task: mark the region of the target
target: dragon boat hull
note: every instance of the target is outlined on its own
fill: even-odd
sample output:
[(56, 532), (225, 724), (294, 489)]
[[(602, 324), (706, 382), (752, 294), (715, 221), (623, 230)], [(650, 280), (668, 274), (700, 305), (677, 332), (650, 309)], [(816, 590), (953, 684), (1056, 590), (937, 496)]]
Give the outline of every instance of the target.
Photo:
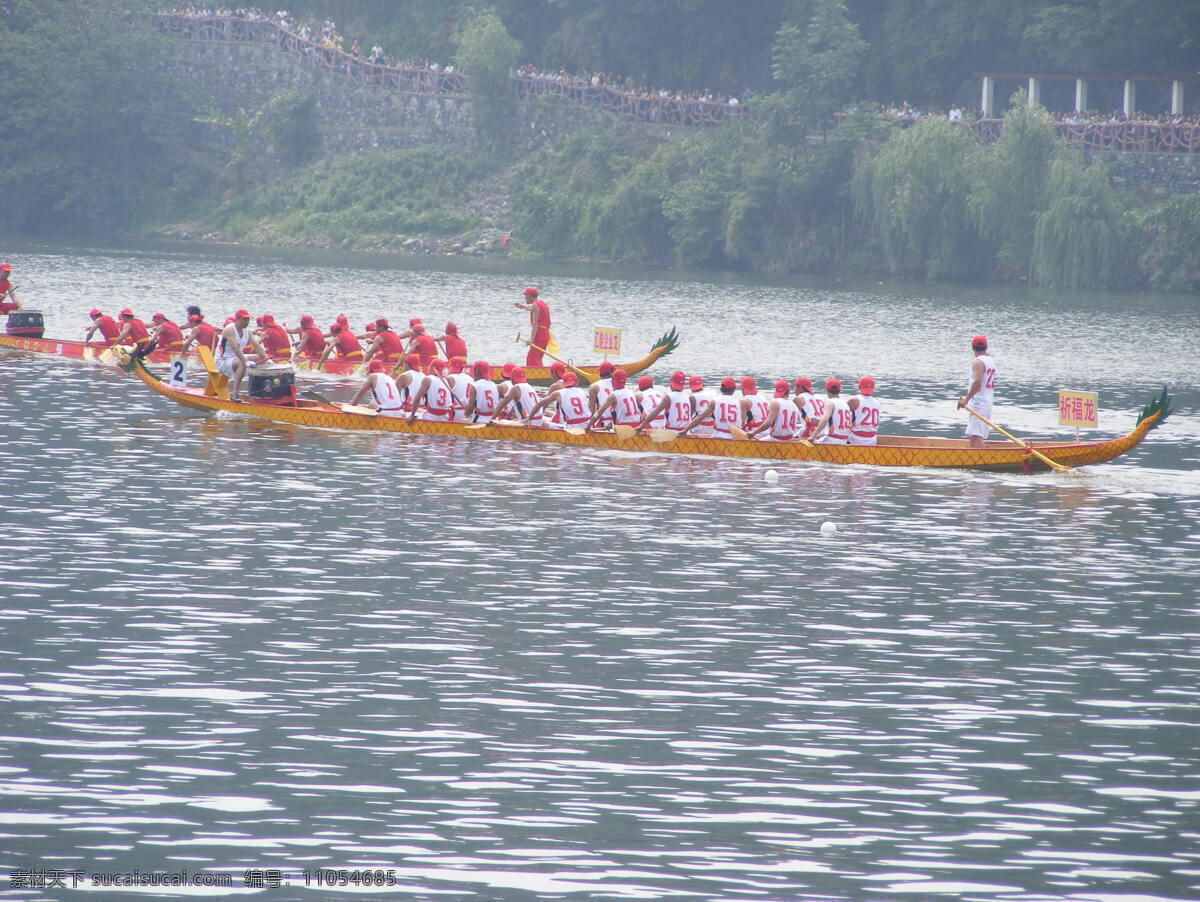
[[(878, 446), (816, 445), (788, 442), (681, 437), (666, 443), (654, 443), (647, 435), (624, 439), (607, 432), (575, 434), (549, 428), (503, 425), (469, 428), (466, 424), (423, 421), (346, 412), (323, 402), (302, 400), (277, 404), (224, 400), (196, 388), (176, 389), (158, 378), (136, 359), (122, 364), (156, 392), (177, 404), (198, 410), (236, 413), (284, 424), (339, 430), (454, 436), (484, 440), (512, 440), (572, 446), (661, 453), (777, 460), (813, 461), (893, 467), (945, 468), (1032, 472), (1048, 468), (1023, 446), (1004, 442), (990, 442), (980, 449), (970, 448), (966, 440), (881, 436)], [(1108, 461), (1134, 448), (1170, 412), (1169, 399), (1165, 388), (1160, 398), (1148, 404), (1135, 428), (1128, 434), (1105, 441), (1037, 443), (1031, 446), (1057, 463), (1076, 467)]]
[[(100, 355), (110, 347), (102, 343), (87, 343), (72, 340), (45, 338), (31, 338), (0, 334), (0, 347), (77, 359), (108, 361)], [(291, 363), (298, 372), (321, 372), (333, 375), (362, 375), (361, 362), (332, 358), (319, 365), (316, 357), (297, 357), (278, 361)], [(672, 351), (678, 344), (678, 335), (673, 330), (660, 338), (646, 356), (634, 362), (613, 365), (625, 369), (629, 376), (641, 372)], [(550, 384), (555, 378), (548, 367), (525, 367), (527, 381), (533, 384)], [(145, 357), (149, 363), (167, 365), (177, 352), (168, 350), (156, 349)], [(585, 366), (575, 368), (581, 375), (581, 381), (594, 382), (599, 378), (597, 366)], [(491, 378), (499, 382), (504, 379), (501, 366), (494, 366)], [(197, 359), (192, 351), (186, 355), (189, 360)]]

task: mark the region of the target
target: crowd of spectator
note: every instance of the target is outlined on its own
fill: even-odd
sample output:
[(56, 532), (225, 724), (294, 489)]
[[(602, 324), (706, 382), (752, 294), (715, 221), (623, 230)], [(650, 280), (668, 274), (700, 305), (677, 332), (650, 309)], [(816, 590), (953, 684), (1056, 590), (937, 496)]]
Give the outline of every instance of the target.
[(574, 75), (561, 70), (556, 72), (537, 69), (530, 64), (510, 72), (512, 78), (555, 83), (570, 88), (581, 88), (606, 89), (640, 100), (667, 100), (702, 103), (714, 103), (737, 107), (746, 102), (751, 96), (750, 89), (746, 89), (740, 94), (715, 94), (711, 91), (697, 92), (670, 91), (665, 89), (653, 89), (639, 88), (631, 75), (623, 79), (606, 72), (597, 72), (584, 75)]
[[(1088, 111), (1050, 112), (1049, 117), (1053, 123), (1061, 125), (1141, 125), (1167, 127), (1200, 126), (1200, 115), (1136, 112), (1130, 115), (1120, 111), (1106, 112), (1087, 110)], [(847, 108), (842, 115), (870, 111), (909, 123), (932, 118), (944, 119), (952, 122), (959, 121), (972, 122), (986, 118), (981, 111), (964, 110), (961, 106), (954, 106), (948, 109), (923, 109), (914, 107), (906, 101), (899, 104), (892, 103), (874, 108), (860, 105)]]

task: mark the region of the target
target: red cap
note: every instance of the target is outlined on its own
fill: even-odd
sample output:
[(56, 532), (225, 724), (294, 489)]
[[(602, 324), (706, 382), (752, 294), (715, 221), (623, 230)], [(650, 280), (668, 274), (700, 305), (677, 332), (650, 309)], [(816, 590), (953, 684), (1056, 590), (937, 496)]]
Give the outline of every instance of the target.
[(90, 318), (94, 318), (102, 315), (102, 312), (98, 309), (92, 309), (89, 313)]
[(329, 330), (331, 334), (336, 334), (343, 329), (343, 324), (339, 322), (336, 322), (331, 325)]
[(971, 348), (978, 350), (986, 350), (988, 346), (988, 342), (986, 336), (982, 335), (975, 335), (971, 340)]
[(156, 312), (152, 314), (151, 320), (165, 320), (166, 318), (164, 314), (160, 312)]
[(312, 316), (305, 314), (300, 317), (300, 323), (302, 326), (311, 325), (315, 322)]
[(835, 391), (840, 392), (841, 384), (839, 380), (835, 378), (831, 378), (826, 381), (825, 386), (826, 391)]
[(274, 325), (275, 323), (273, 315), (269, 313), (265, 313), (267, 314), (263, 314), (262, 319), (264, 325)]
[(554, 361), (549, 368), (550, 372), (556, 376), (560, 377), (565, 373), (566, 367), (562, 362)]
[(262, 327), (266, 324), (265, 315), (261, 315), (256, 318), (256, 326)]
[(435, 358), (430, 363), (430, 369), (440, 372), (444, 371), (447, 367), (448, 364), (446, 360), (439, 358)]
[(491, 374), (491, 365), (485, 360), (480, 359), (474, 363), (473, 368), (475, 374), (477, 378), (488, 378)]
[(229, 324), (234, 322), (234, 318), (233, 316), (229, 316), (223, 323), (223, 327), (229, 325)]
[(650, 388), (653, 384), (653, 379), (648, 375), (644, 375), (638, 378), (637, 386), (639, 390), (644, 390)]
[(724, 377), (721, 381), (720, 386), (722, 390), (732, 390), (736, 388), (736, 381), (731, 377)]
[(606, 359), (599, 364), (598, 372), (601, 377), (608, 377), (613, 373), (614, 365)]
[(410, 319), (409, 323), (410, 329), (415, 326), (421, 323), (421, 318), (415, 317)]
[(538, 297), (538, 290), (535, 286), (530, 286), (524, 289), (523, 295), (527, 297)]
[(348, 324), (348, 319), (345, 314), (341, 314), (336, 317), (336, 321), (345, 325)]
[(811, 380), (807, 377), (799, 377), (795, 379), (794, 384), (797, 388), (810, 392), (812, 391), (812, 385)]
[(503, 365), (502, 370), (502, 376), (506, 379), (510, 378), (516, 366), (514, 363), (508, 362)]
[(457, 356), (450, 359), (448, 364), (450, 372), (455, 374), (463, 372), (467, 362), (465, 357)]
[(388, 367), (384, 360), (377, 358), (371, 360), (368, 366), (369, 372), (374, 373), (385, 371)]
[(697, 391), (703, 389), (704, 385), (703, 379), (701, 376), (694, 374), (689, 379), (689, 385), (692, 391)]
[(511, 380), (514, 384), (525, 383), (526, 375), (524, 368), (515, 365), (511, 372)]
[(612, 385), (617, 388), (622, 388), (625, 386), (627, 378), (627, 372), (622, 368), (618, 368), (613, 371), (612, 376)]
[(411, 331), (417, 335), (421, 335), (425, 334), (425, 327), (419, 322), (413, 326)]
[(755, 378), (747, 376), (742, 378), (740, 383), (743, 393), (755, 393), (757, 389)]
[(233, 315), (234, 319), (247, 318), (247, 320), (250, 316), (248, 311), (244, 309), (239, 309)]
[(452, 322), (448, 322), (445, 327), (446, 334), (451, 335), (457, 335), (458, 332), (456, 324)]
[(870, 395), (874, 393), (875, 383), (872, 377), (865, 376), (860, 378), (858, 385), (861, 393), (865, 395)]
[(574, 387), (577, 383), (577, 375), (572, 371), (563, 374), (562, 379), (562, 383), (564, 387)]
[(372, 332), (376, 331), (376, 325), (373, 323), (368, 323), (365, 327), (365, 332)]
[(404, 358), (404, 362), (410, 370), (420, 370), (420, 356), (414, 353), (408, 355)]
[(389, 322), (386, 318), (382, 318), (377, 319), (373, 325), (377, 329), (383, 329), (390, 328)]
[(199, 323), (203, 321), (202, 315), (198, 314), (193, 314), (188, 317), (188, 322), (193, 323)]
[(128, 308), (123, 308), (120, 313), (119, 316), (123, 318), (128, 317), (132, 318), (134, 314), (132, 310)]
[(788, 381), (780, 379), (775, 382), (774, 387), (775, 397), (784, 397), (788, 394), (790, 387)]
[(12, 267), (10, 263), (5, 262), (5, 263), (0, 264), (0, 271), (7, 272), (12, 272)]
[(681, 371), (675, 371), (670, 378), (670, 387), (675, 390), (682, 390), (684, 387), (686, 379), (686, 375)]

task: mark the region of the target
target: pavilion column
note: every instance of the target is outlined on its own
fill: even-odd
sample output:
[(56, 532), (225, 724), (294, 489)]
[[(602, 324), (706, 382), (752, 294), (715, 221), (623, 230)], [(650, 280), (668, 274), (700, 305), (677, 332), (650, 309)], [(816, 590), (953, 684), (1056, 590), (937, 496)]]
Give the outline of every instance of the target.
[(1136, 83), (1132, 80), (1125, 80), (1124, 85), (1123, 111), (1126, 116), (1132, 116), (1136, 111)]
[(1178, 80), (1172, 81), (1171, 100), (1171, 111), (1173, 115), (1182, 115), (1184, 104), (1184, 83)]
[(993, 76), (982, 76), (982, 90), (980, 107), (983, 118), (988, 119), (994, 118), (994, 92), (995, 84)]
[(1040, 104), (1040, 91), (1041, 81), (1036, 77), (1030, 77), (1028, 81), (1028, 103), (1031, 105)]
[(1075, 112), (1085, 112), (1088, 108), (1088, 84), (1085, 78), (1077, 78), (1075, 85)]

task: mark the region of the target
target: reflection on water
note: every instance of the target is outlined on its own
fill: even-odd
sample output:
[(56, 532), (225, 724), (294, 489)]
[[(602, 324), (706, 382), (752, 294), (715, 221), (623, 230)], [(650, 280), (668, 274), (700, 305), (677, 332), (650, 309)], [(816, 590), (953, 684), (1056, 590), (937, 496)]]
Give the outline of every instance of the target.
[[(1185, 386), (1178, 415), (1126, 460), (1071, 477), (949, 473), (670, 457), (433, 438), (309, 431), (176, 410), (113, 370), (0, 351), (0, 512), (9, 551), (1, 563), (0, 701), (7, 726), (0, 762), (0, 844), (5, 866), (117, 871), (283, 868), (296, 882), (278, 898), (299, 897), (304, 869), (391, 868), (387, 898), (757, 898), (1184, 899), (1198, 896), (1196, 595), (1200, 585), (1195, 397)], [(785, 350), (694, 339), (715, 297), (732, 309), (750, 302), (739, 285), (562, 281), (556, 293), (609, 305), (589, 315), (563, 307), (564, 333), (624, 320), (621, 310), (666, 308), (688, 328), (679, 358), (711, 374), (717, 346), (737, 371), (780, 369)], [(888, 319), (906, 332), (903, 359), (866, 340), (862, 354), (944, 375), (888, 402), (915, 427), (936, 432), (954, 421), (939, 405), (956, 390), (965, 360), (938, 361), (940, 338), (970, 318), (951, 303), (914, 294), (897, 301), (926, 310), (926, 320)], [(1182, 361), (1139, 343), (1097, 365), (1078, 359), (1084, 385), (1105, 384), (1114, 432), (1151, 384), (1175, 375)], [(464, 305), (487, 296), (500, 323), (508, 277), (346, 269), (346, 285), (417, 279)], [(1045, 424), (1043, 391), (1014, 377), (1037, 368), (1042, 338), (1000, 306), (1013, 347), (1007, 412)], [(783, 328), (819, 307), (854, 312), (855, 298), (809, 288), (795, 311), (779, 285), (754, 288)], [(118, 259), (46, 256), (56, 283), (120, 285)], [(170, 296), (201, 282), (197, 261), (140, 261), (140, 282)], [(279, 263), (243, 272), (238, 290), (267, 299), (310, 276)], [(809, 373), (838, 371), (846, 349), (805, 345)], [(655, 313), (634, 332), (659, 335)]]

